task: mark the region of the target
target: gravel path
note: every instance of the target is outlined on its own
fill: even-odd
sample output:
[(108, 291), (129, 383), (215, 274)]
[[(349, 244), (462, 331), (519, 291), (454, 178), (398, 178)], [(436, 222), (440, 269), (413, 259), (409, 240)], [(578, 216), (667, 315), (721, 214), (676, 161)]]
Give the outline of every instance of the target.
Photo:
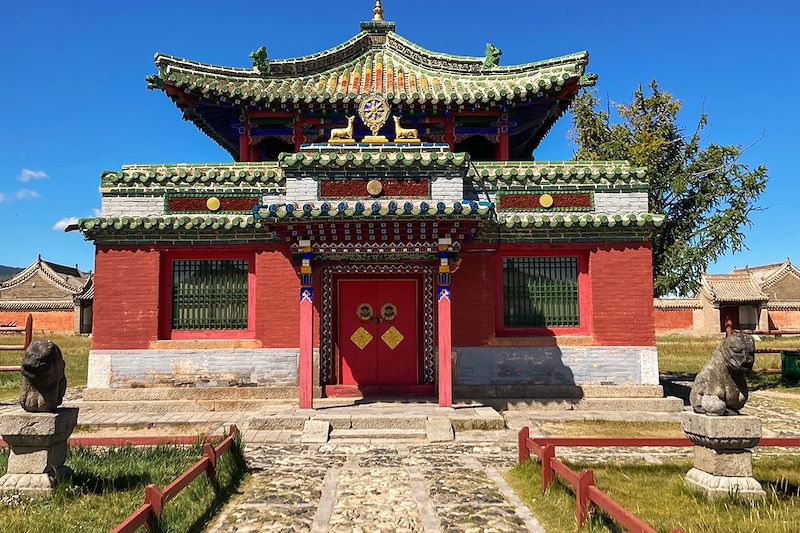
[(383, 445), (348, 443), (331, 443), (321, 446), (280, 445), (248, 447), (246, 451), (253, 474), (238, 496), (227, 505), (211, 529), (216, 532), (293, 532), (297, 531), (330, 532), (543, 532), (541, 526), (502, 478), (502, 472), (513, 466), (516, 455), (513, 445), (490, 443), (435, 445), (394, 443)]

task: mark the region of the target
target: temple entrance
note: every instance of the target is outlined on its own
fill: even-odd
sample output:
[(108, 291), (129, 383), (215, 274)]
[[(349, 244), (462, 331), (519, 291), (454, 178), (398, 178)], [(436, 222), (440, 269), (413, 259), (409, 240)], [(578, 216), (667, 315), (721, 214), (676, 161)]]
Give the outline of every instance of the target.
[(336, 284), (337, 300), (337, 354), (339, 385), (373, 393), (408, 392), (421, 383), (420, 308), (421, 279), (383, 277), (368, 279), (338, 279)]

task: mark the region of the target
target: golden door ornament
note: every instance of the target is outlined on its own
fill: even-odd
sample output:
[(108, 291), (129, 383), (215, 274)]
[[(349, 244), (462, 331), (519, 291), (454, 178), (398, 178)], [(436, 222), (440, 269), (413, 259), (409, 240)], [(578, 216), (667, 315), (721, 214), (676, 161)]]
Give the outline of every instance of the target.
[(393, 325), (380, 337), (386, 344), (389, 348), (393, 350), (400, 344), (404, 337)]
[(373, 317), (373, 310), (372, 306), (366, 303), (363, 303), (358, 306), (357, 310), (357, 314), (361, 321), (370, 321)]
[(369, 332), (362, 327), (360, 327), (351, 335), (351, 341), (362, 350), (369, 344), (373, 337)]
[(397, 316), (397, 309), (395, 305), (391, 303), (385, 303), (381, 308), (380, 312), (383, 319), (387, 321), (393, 321)]

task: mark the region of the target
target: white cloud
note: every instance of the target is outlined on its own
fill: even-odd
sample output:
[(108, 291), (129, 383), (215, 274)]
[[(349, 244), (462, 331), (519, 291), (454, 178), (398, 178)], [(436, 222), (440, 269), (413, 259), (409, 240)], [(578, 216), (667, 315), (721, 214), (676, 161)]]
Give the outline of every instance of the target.
[(21, 189), (16, 192), (15, 197), (19, 200), (23, 200), (39, 198), (40, 194), (34, 190), (28, 189)]
[(5, 194), (1, 193), (0, 194), (0, 203), (3, 203), (8, 200), (8, 198)]
[(19, 182), (26, 183), (35, 180), (40, 180), (44, 179), (49, 178), (49, 175), (43, 171), (39, 170), (34, 170), (23, 168), (17, 178)]
[(63, 231), (69, 226), (78, 223), (79, 219), (76, 217), (66, 217), (59, 220), (53, 225), (52, 230), (55, 231)]
[(92, 217), (98, 217), (102, 216), (102, 210), (97, 208), (94, 208), (92, 212)]

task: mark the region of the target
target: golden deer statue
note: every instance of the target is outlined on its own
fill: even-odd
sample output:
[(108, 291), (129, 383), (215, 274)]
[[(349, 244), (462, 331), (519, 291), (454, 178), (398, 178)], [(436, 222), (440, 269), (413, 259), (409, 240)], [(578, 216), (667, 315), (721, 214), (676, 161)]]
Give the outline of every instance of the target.
[(346, 117), (348, 121), (348, 126), (345, 128), (336, 128), (332, 129), (329, 142), (339, 141), (337, 142), (354, 142), (353, 138), (354, 124), (355, 115), (350, 117)]
[(394, 116), (393, 117), (395, 125), (395, 142), (419, 142), (418, 133), (418, 129), (408, 128), (403, 128), (400, 123), (400, 117)]

